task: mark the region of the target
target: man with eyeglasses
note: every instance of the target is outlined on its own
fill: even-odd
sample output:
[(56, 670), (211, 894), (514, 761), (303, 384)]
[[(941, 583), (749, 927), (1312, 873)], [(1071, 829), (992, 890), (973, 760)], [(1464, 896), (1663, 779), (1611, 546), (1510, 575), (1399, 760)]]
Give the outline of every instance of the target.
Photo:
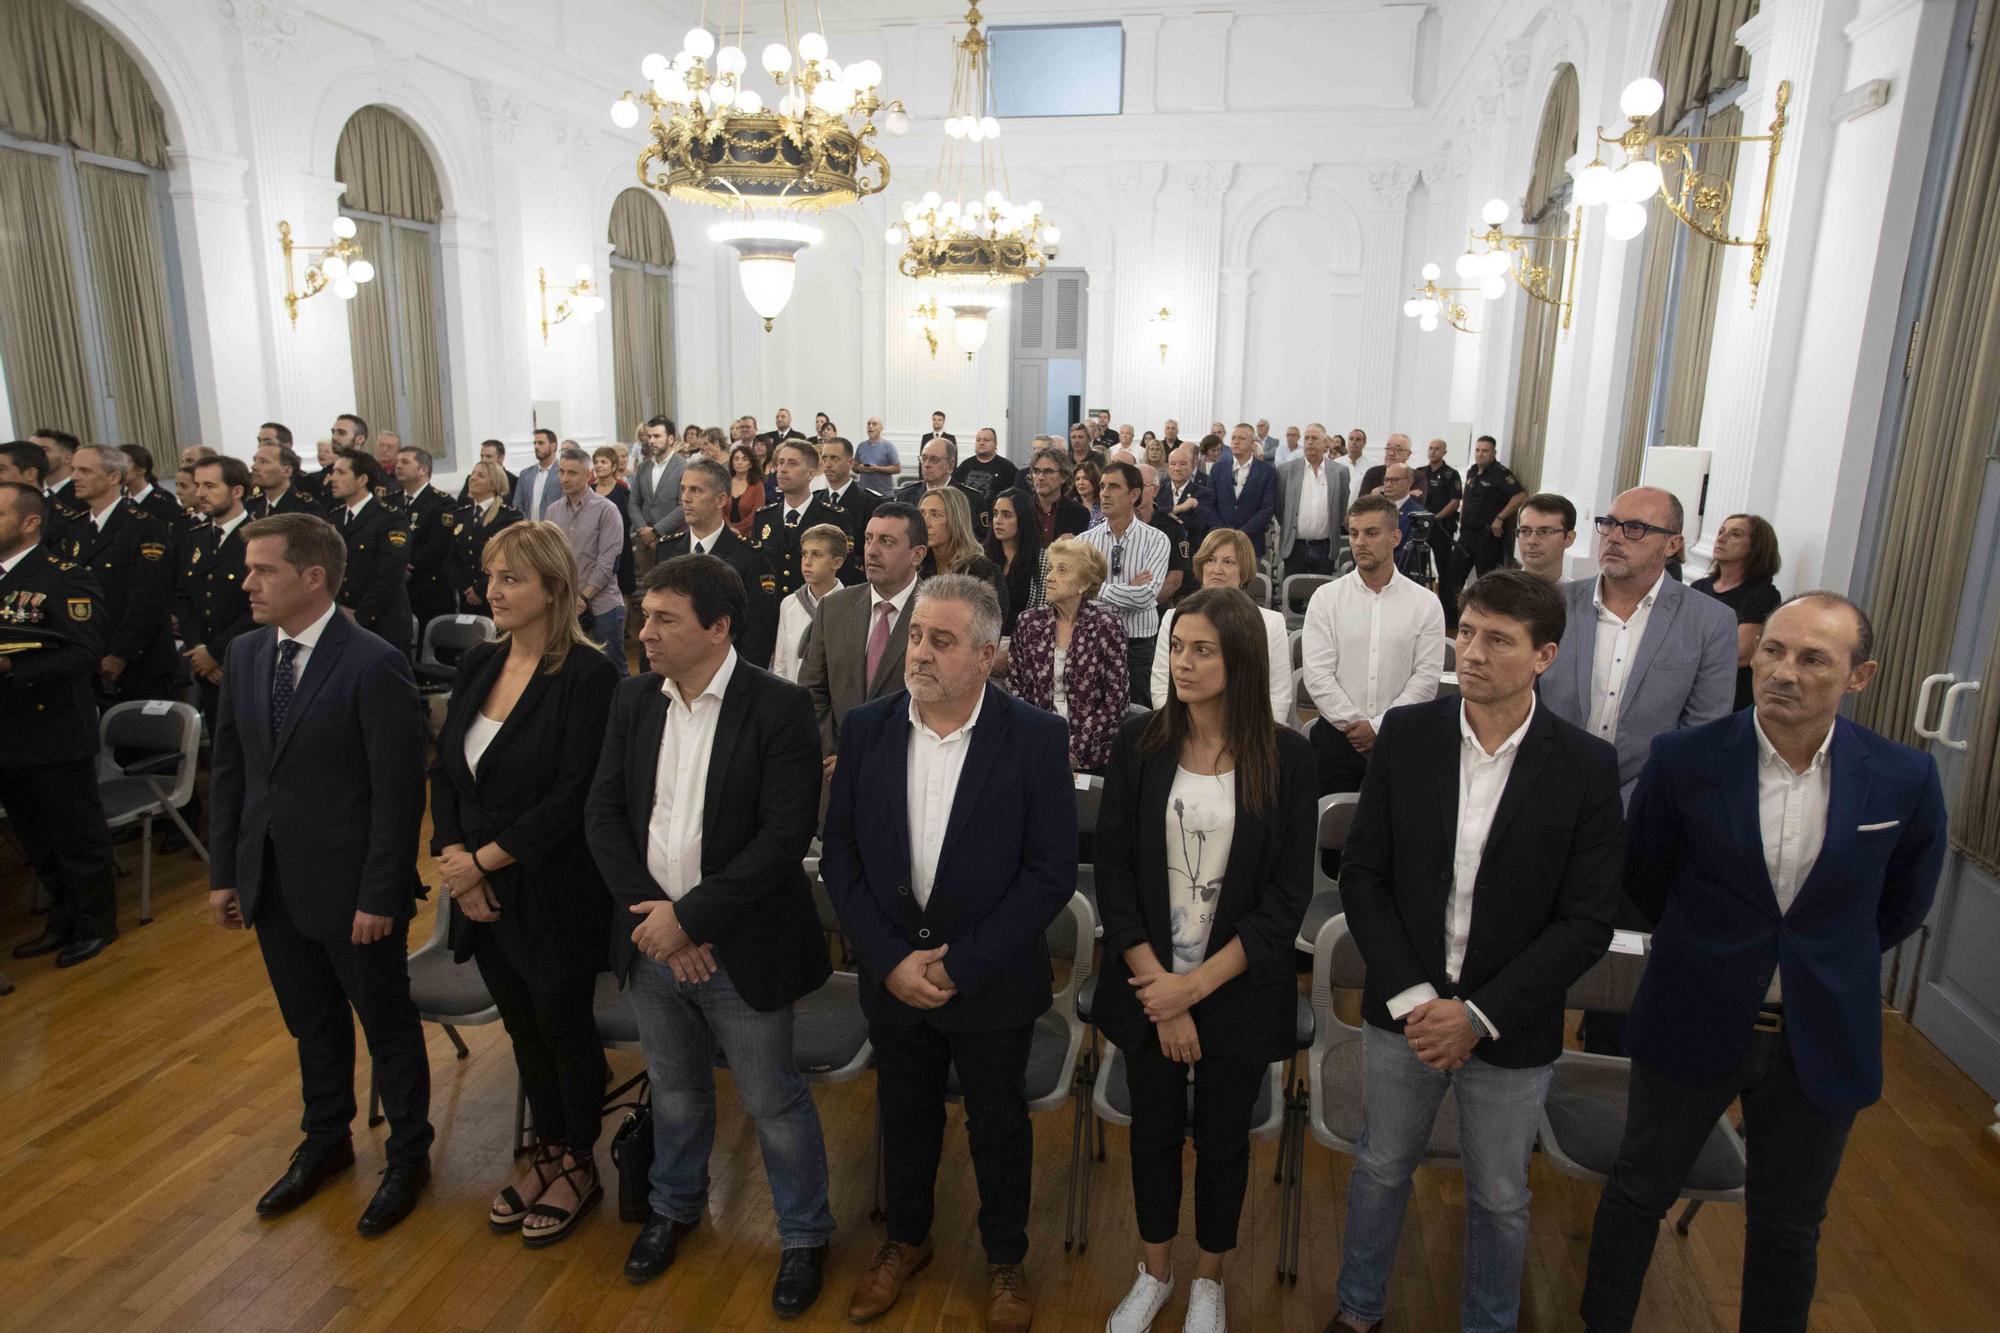
[(1456, 631), (1458, 591), (1470, 577), (1485, 574), (1500, 566), (1505, 556), (1507, 527), (1526, 500), (1527, 493), (1514, 474), (1497, 460), (1497, 442), (1491, 435), (1482, 435), (1475, 440), (1474, 463), (1464, 474), (1463, 528), (1447, 560), (1441, 561), (1439, 594), (1445, 611), (1448, 630)]
[(1081, 540), (1097, 549), (1107, 562), (1108, 574), (1096, 600), (1118, 615), (1127, 637), (1130, 699), (1143, 704), (1149, 701), (1152, 662), (1159, 624), (1158, 599), (1167, 577), (1173, 547), (1165, 533), (1136, 520), (1136, 508), (1144, 492), (1143, 476), (1135, 465), (1120, 462), (1104, 466), (1098, 497), (1104, 520), (1084, 533)]
[(1550, 583), (1563, 583), (1565, 556), (1576, 540), (1576, 510), (1573, 502), (1558, 494), (1545, 492), (1530, 496), (1521, 507), (1516, 535), (1516, 552), (1519, 563), (1524, 570)]
[[(1032, 508), (1044, 548), (1059, 536), (1080, 536), (1090, 525), (1089, 513), (1079, 501), (1064, 492), (1068, 473), (1066, 454), (1061, 448), (1049, 443), (1037, 447), (1025, 472), (1027, 492), (1033, 500)], [(1052, 437), (1037, 437), (1046, 441)]]

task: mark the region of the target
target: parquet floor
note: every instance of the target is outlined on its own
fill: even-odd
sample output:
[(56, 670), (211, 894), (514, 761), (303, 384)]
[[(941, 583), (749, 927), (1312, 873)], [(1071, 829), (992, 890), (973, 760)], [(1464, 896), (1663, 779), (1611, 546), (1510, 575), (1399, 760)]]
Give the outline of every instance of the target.
[[(664, 1279), (635, 1289), (618, 1272), (633, 1231), (603, 1207), (565, 1244), (537, 1253), (486, 1230), (486, 1201), (507, 1175), (514, 1084), (511, 1055), (498, 1025), (464, 1031), (470, 1058), (457, 1061), (443, 1033), (431, 1029), (435, 1182), (418, 1212), (386, 1239), (362, 1241), (352, 1227), (376, 1181), (384, 1130), (356, 1129), (361, 1163), (294, 1216), (264, 1223), (251, 1210), (298, 1140), (296, 1065), (251, 937), (209, 925), (201, 863), (186, 854), (159, 862), (153, 925), (136, 926), (137, 873), (120, 881), (124, 935), (102, 959), (59, 974), (46, 961), (1, 962), (19, 990), (0, 1000), (0, 1330), (590, 1329), (733, 1330), (773, 1327), (766, 1300), (775, 1262), (771, 1209), (753, 1133), (724, 1082), (711, 1214)], [(1921, 1037), (1889, 1019), (1887, 1096), (1859, 1119), (1825, 1233), (1815, 1329), (1852, 1333), (2000, 1329), (2000, 1156), (1984, 1145), (1991, 1103)], [(1062, 1112), (1038, 1118), (1031, 1275), (1042, 1333), (1094, 1333), (1129, 1282), (1136, 1253), (1123, 1130), (1110, 1128), (1108, 1159), (1095, 1167), (1094, 1225), (1087, 1254), (1061, 1248), (1071, 1121)], [(1295, 1289), (1272, 1284), (1277, 1228), (1271, 1144), (1260, 1144), (1228, 1289), (1233, 1328), (1318, 1331), (1331, 1315), (1349, 1162), (1309, 1143), (1304, 1265)], [(1735, 1330), (1743, 1229), (1740, 1209), (1711, 1204), (1686, 1240), (1663, 1234), (1640, 1326), (1665, 1333)], [(941, 1177), (937, 1260), (880, 1328), (958, 1333), (982, 1327), (984, 1275), (973, 1222), (977, 1198), (955, 1111), (953, 1139)], [(880, 1235), (869, 1219), (872, 1080), (817, 1090), (833, 1164), (833, 1208), (840, 1221), (826, 1295), (799, 1327), (843, 1328), (846, 1295)], [(1394, 1332), (1454, 1329), (1464, 1203), (1461, 1177), (1446, 1170), (1421, 1171), (1402, 1243), (1387, 1327)], [(1596, 1189), (1559, 1175), (1538, 1159), (1522, 1328), (1573, 1330)], [(35, 934), (17, 851), (0, 842), (0, 942)], [(1156, 1327), (1179, 1328), (1178, 1301)], [(427, 905), (412, 938), (428, 935)]]

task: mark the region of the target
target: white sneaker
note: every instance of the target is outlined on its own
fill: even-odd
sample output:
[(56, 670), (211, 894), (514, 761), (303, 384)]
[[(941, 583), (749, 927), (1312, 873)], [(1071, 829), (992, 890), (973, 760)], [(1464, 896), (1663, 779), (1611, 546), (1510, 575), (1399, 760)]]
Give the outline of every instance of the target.
[(1164, 1280), (1153, 1277), (1141, 1261), (1135, 1283), (1106, 1322), (1106, 1333), (1147, 1333), (1160, 1310), (1168, 1303), (1173, 1291), (1171, 1275)]
[(1223, 1287), (1217, 1280), (1197, 1279), (1192, 1282), (1183, 1333), (1226, 1333), (1226, 1312)]

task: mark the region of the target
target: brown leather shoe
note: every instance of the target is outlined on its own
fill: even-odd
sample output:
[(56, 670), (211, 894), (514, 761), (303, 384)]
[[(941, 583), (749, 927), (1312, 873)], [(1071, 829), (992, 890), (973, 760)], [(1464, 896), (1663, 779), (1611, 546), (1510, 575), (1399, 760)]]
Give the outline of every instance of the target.
[(987, 1322), (988, 1333), (1028, 1333), (1033, 1317), (1032, 1306), (1028, 1298), (1023, 1267), (1019, 1264), (995, 1264), (988, 1267), (990, 1294)]
[(914, 1246), (886, 1240), (878, 1248), (868, 1270), (856, 1284), (850, 1302), (848, 1313), (850, 1321), (858, 1324), (872, 1321), (889, 1311), (898, 1299), (905, 1283), (932, 1260), (932, 1246), (928, 1239)]

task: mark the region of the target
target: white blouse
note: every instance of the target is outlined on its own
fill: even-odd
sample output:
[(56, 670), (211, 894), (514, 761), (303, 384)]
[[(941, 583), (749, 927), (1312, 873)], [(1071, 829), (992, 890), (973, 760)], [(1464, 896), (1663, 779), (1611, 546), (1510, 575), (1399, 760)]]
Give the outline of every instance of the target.
[(1165, 842), (1173, 956), (1170, 967), (1177, 974), (1190, 973), (1205, 959), (1215, 912), (1231, 847), (1236, 808), (1234, 774), (1200, 775), (1177, 766), (1166, 813)]
[(476, 712), (466, 731), (464, 742), (464, 753), (469, 770), (476, 776), (481, 761), (485, 752), (502, 727), (503, 722), (494, 720)]
[(1053, 653), (1051, 710), (1065, 719), (1069, 718), (1068, 697), (1066, 683), (1067, 649), (1055, 647)]

